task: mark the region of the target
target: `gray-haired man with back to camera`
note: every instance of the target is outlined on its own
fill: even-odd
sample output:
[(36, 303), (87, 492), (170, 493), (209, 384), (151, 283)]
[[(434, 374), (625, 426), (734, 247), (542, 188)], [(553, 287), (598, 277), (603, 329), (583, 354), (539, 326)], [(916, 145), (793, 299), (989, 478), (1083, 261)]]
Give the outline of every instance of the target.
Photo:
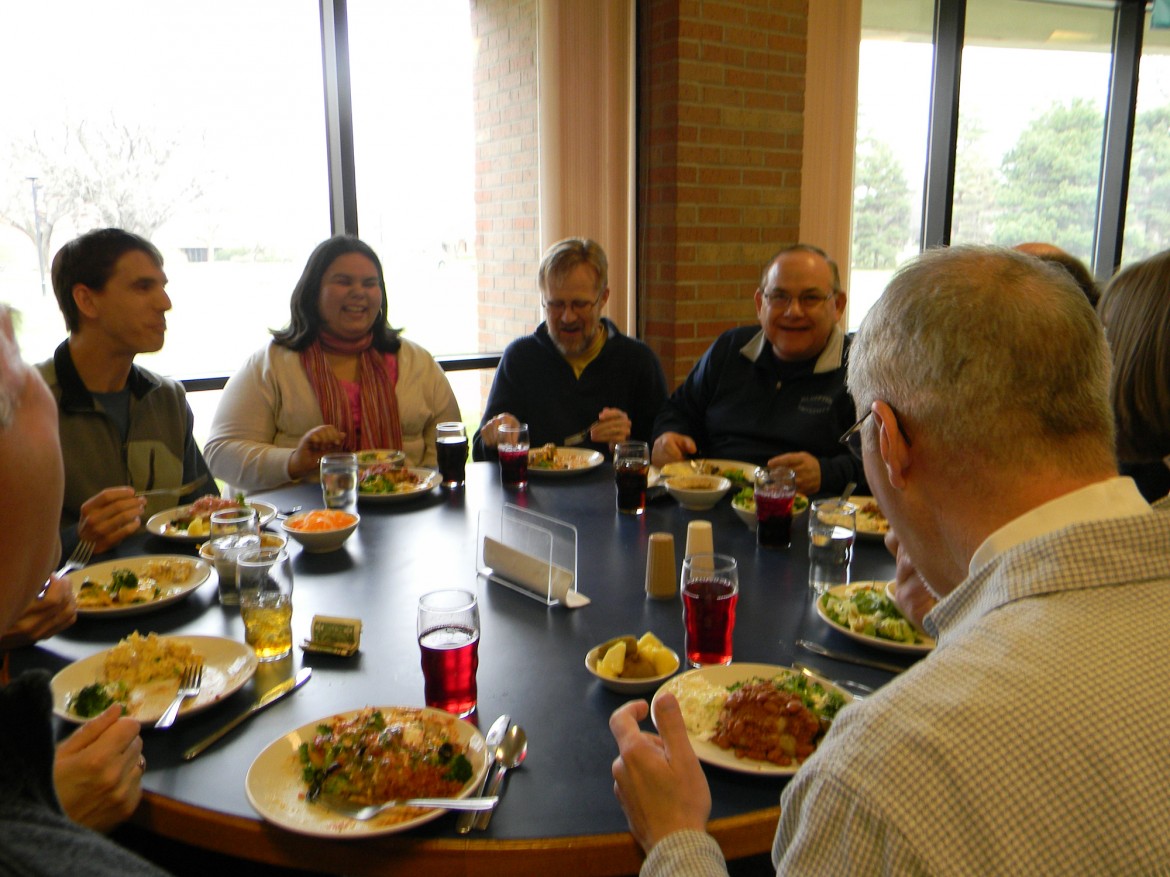
[[(855, 336), (847, 378), (861, 418), (846, 436), (859, 440), (869, 484), (900, 539), (900, 550), (940, 600), (924, 620), (938, 644), (934, 652), (864, 701), (843, 709), (815, 752), (785, 789), (772, 856), (780, 874), (1165, 874), (1170, 863), (1170, 749), (1170, 699), (1160, 695), (1170, 671), (1165, 629), (1170, 607), (1170, 515), (1150, 508), (1130, 479), (1117, 477), (1105, 339), (1093, 309), (1063, 270), (1006, 249), (961, 247), (930, 251), (898, 272)], [(620, 750), (612, 772), (634, 836), (649, 854), (642, 874), (720, 874), (725, 870), (717, 844), (704, 832), (711, 801), (675, 698), (666, 696), (655, 705), (660, 741), (637, 728), (648, 712), (644, 701), (617, 709), (610, 723)]]
[[(46, 671), (31, 671), (0, 685), (0, 838), (0, 874), (54, 877), (71, 873), (118, 876), (162, 873), (65, 815), (54, 787), (55, 774), (61, 769), (61, 749), (72, 745), (74, 761), (100, 732), (86, 733), (98, 723), (96, 719), (64, 741), (55, 753), (51, 717), (52, 698)], [(40, 376), (20, 359), (7, 306), (0, 303), (0, 492), (6, 498), (0, 516), (0, 630), (8, 630), (50, 575), (60, 550), (57, 528), (64, 480), (54, 401)], [(136, 722), (118, 717), (112, 708), (102, 728), (109, 733), (112, 722), (125, 722), (128, 732), (124, 737), (117, 732), (102, 734), (107, 741), (114, 736), (125, 745), (134, 792), (130, 810), (136, 802), (143, 763)], [(101, 808), (109, 790), (98, 781), (89, 787), (89, 806)], [(72, 775), (76, 781), (98, 780), (101, 762)], [(115, 761), (122, 756), (106, 748), (102, 761)]]

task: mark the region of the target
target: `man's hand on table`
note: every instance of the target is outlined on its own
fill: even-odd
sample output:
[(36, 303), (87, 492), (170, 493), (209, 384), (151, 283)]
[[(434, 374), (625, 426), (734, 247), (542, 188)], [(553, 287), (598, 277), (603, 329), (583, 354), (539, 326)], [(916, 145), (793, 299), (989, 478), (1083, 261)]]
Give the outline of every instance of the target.
[(43, 598), (32, 600), (23, 614), (11, 628), (0, 637), (0, 651), (22, 647), (50, 637), (69, 627), (77, 620), (77, 605), (73, 589), (68, 580), (51, 576), (49, 587)]
[(806, 495), (811, 495), (820, 492), (822, 479), (820, 464), (816, 457), (804, 452), (792, 452), (778, 455), (769, 459), (767, 463), (767, 468), (786, 467), (792, 469), (796, 474), (796, 487), (797, 491)]
[(894, 530), (890, 528), (884, 539), (885, 545), (896, 560), (894, 599), (900, 609), (915, 626), (921, 628), (923, 617), (937, 604), (937, 599), (919, 573), (910, 557), (902, 547)]
[(480, 438), (485, 447), (494, 447), (498, 445), (500, 428), (504, 426), (517, 426), (521, 423), (515, 416), (509, 413), (504, 412), (496, 415), (484, 423), (480, 430)]
[(139, 725), (135, 720), (121, 716), (121, 708), (116, 704), (85, 724), (57, 746), (54, 762), (54, 784), (63, 810), (72, 821), (98, 831), (109, 831), (128, 818), (135, 810), (141, 797), (141, 779), (145, 769)]
[(697, 443), (689, 436), (674, 432), (666, 432), (659, 436), (653, 444), (651, 459), (653, 465), (661, 467), (669, 463), (687, 459), (697, 453)]
[(612, 714), (608, 725), (619, 747), (619, 755), (612, 765), (615, 793), (625, 813), (632, 835), (647, 853), (662, 839), (673, 832), (686, 829), (705, 831), (711, 808), (710, 791), (700, 764), (691, 746), (679, 705), (673, 694), (659, 697), (655, 705), (654, 719), (661, 736), (642, 731), (637, 724), (649, 714), (649, 707), (644, 699), (627, 703)]
[(590, 440), (597, 443), (608, 443), (611, 450), (619, 442), (625, 441), (629, 438), (632, 427), (632, 423), (626, 412), (616, 408), (603, 408), (598, 416), (598, 423), (590, 431)]
[(133, 486), (119, 486), (105, 489), (81, 504), (77, 531), (78, 539), (94, 542), (94, 554), (102, 554), (139, 530), (146, 505), (146, 498), (136, 496)]

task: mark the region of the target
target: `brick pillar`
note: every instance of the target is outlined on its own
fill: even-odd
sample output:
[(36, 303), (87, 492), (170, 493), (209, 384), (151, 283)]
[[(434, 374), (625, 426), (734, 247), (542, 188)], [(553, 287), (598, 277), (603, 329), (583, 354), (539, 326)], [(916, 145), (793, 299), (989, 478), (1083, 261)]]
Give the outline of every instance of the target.
[[(476, 255), (478, 267), (479, 342), (481, 350), (502, 350), (512, 339), (531, 332), (541, 319), (535, 281), (540, 258), (539, 227), (537, 115), (537, 43), (538, 21), (536, 0), (470, 0), (472, 33), (478, 45), (474, 69), (474, 91), (476, 138)], [(490, 374), (484, 376), (485, 392), (491, 380)]]
[(781, 245), (798, 241), (802, 150), (804, 82), (808, 9), (806, 0), (646, 0), (639, 4), (639, 178), (638, 255), (644, 338), (660, 355), (670, 387), (677, 385), (721, 330), (756, 321), (752, 296), (764, 263)]

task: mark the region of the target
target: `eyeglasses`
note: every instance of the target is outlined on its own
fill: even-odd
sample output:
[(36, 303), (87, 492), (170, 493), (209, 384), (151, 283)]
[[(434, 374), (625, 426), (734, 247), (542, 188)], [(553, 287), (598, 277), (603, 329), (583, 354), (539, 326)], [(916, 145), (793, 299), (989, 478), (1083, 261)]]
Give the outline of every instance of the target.
[(571, 309), (575, 313), (583, 316), (589, 313), (597, 304), (600, 300), (600, 294), (596, 299), (590, 300), (574, 300), (569, 302), (561, 301), (544, 301), (543, 306), (549, 314), (556, 316), (563, 314), (567, 309)]
[(794, 301), (798, 302), (802, 311), (812, 311), (817, 309), (836, 294), (835, 292), (825, 295), (810, 293), (803, 293), (795, 297), (783, 293), (769, 292), (762, 296), (770, 307), (776, 307), (784, 311), (790, 309)]
[[(862, 452), (861, 429), (863, 425), (872, 414), (874, 410), (871, 408), (858, 420), (839, 438), (839, 442), (845, 446), (857, 459), (862, 459)], [(899, 432), (908, 447), (913, 445), (904, 430), (901, 416), (894, 412), (897, 418)]]

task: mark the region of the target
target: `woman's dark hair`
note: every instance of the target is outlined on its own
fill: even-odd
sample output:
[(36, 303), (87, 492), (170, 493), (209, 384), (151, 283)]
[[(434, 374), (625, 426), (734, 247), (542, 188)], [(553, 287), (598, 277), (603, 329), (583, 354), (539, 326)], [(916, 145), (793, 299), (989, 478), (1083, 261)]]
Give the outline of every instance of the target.
[(1170, 454), (1170, 249), (1123, 269), (1110, 280), (1102, 294), (1098, 309), (1111, 350), (1113, 363), (1111, 393), (1118, 429), (1118, 454), (1122, 463), (1157, 461)]
[(338, 258), (350, 253), (357, 253), (371, 260), (375, 266), (381, 291), (381, 301), (378, 317), (372, 327), (373, 340), (372, 345), (377, 351), (395, 353), (400, 347), (399, 331), (389, 325), (387, 316), (388, 302), (382, 264), (373, 249), (356, 237), (349, 235), (337, 235), (319, 244), (311, 254), (292, 293), (290, 301), (290, 322), (286, 328), (272, 331), (275, 343), (297, 351), (304, 350), (315, 341), (322, 327), (319, 305), (320, 294), (325, 274), (331, 264)]

